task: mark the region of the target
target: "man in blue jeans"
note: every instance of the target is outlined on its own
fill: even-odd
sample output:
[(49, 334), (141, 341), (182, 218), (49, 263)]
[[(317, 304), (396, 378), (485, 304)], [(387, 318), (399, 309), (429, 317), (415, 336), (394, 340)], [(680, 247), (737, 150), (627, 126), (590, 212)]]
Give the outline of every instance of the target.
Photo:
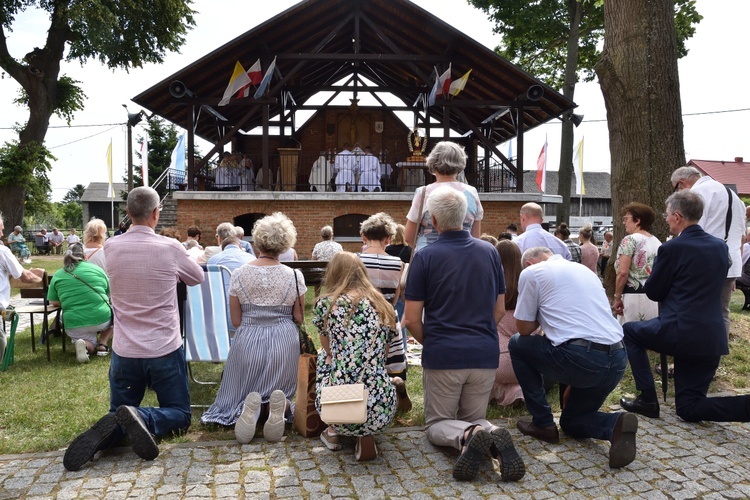
[[(135, 453), (145, 460), (154, 460), (160, 452), (153, 437), (187, 429), (191, 421), (190, 400), (177, 305), (176, 284), (178, 280), (190, 286), (202, 283), (205, 273), (178, 241), (155, 234), (154, 230), (159, 218), (159, 195), (150, 187), (137, 187), (127, 195), (127, 212), (133, 223), (128, 231), (107, 241), (104, 248), (107, 256), (107, 273), (110, 278), (111, 300), (114, 313), (114, 336), (109, 374), (110, 384), (110, 411), (89, 429), (77, 437), (67, 449), (63, 462), (66, 469), (71, 471), (80, 470), (98, 451), (113, 445), (125, 432)], [(160, 407), (139, 407), (148, 386), (157, 394)]]
[[(527, 407), (532, 416), (532, 421), (519, 421), (517, 427), (521, 433), (552, 443), (559, 442), (559, 433), (544, 391), (543, 377), (567, 384), (570, 390), (564, 398), (560, 426), (569, 435), (577, 439), (592, 438), (611, 441), (609, 465), (614, 468), (624, 467), (635, 459), (638, 418), (634, 413), (605, 413), (598, 410), (621, 379), (627, 365), (622, 329), (613, 316), (604, 291), (597, 276), (584, 266), (567, 260), (545, 247), (532, 247), (523, 252), (522, 261), (525, 268), (520, 274), (518, 300), (514, 315), (519, 333), (510, 338), (509, 349), (513, 368), (523, 392)], [(541, 326), (545, 335), (530, 335)]]

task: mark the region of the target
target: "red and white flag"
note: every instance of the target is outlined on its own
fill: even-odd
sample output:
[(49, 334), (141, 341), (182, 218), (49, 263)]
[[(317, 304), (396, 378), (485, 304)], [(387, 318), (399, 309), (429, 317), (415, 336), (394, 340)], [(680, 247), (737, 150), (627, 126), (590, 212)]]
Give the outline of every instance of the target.
[(541, 192), (544, 193), (546, 188), (546, 178), (547, 156), (547, 138), (545, 135), (545, 142), (539, 155), (537, 161), (537, 168), (536, 183)]
[(250, 84), (257, 87), (261, 83), (262, 79), (262, 72), (260, 59), (259, 58), (247, 72), (247, 76), (249, 77), (250, 83), (244, 86), (237, 94), (237, 98), (244, 98), (249, 97), (250, 93)]
[(442, 95), (446, 95), (450, 92), (451, 82), (451, 69), (452, 63), (449, 63), (448, 69), (439, 77), (436, 95), (438, 97)]

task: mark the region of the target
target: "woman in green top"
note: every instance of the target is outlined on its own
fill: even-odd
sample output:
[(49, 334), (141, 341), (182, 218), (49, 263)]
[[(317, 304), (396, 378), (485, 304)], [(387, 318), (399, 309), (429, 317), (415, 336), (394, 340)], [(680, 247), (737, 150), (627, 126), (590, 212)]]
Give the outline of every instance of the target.
[(107, 274), (99, 267), (86, 261), (83, 247), (79, 242), (69, 246), (64, 256), (64, 267), (56, 272), (51, 281), (47, 297), (52, 305), (58, 305), (62, 307), (64, 323), (67, 335), (71, 337), (75, 346), (76, 358), (80, 364), (89, 361), (89, 354), (95, 353), (100, 356), (106, 356), (109, 352), (108, 343), (113, 333), (111, 308), (109, 302), (109, 282)]

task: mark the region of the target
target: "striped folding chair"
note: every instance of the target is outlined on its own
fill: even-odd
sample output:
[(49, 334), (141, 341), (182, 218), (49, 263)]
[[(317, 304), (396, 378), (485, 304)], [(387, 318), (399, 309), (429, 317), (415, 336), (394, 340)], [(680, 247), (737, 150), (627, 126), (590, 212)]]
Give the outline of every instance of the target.
[(227, 361), (230, 346), (229, 325), (231, 324), (225, 288), (231, 277), (231, 272), (225, 266), (213, 265), (204, 265), (205, 277), (204, 282), (198, 285), (186, 287), (186, 295), (184, 303), (184, 319), (183, 324), (185, 355), (189, 373), (192, 380), (200, 384), (217, 384), (218, 382), (197, 380), (192, 372), (191, 363), (200, 362), (208, 362), (217, 363)]

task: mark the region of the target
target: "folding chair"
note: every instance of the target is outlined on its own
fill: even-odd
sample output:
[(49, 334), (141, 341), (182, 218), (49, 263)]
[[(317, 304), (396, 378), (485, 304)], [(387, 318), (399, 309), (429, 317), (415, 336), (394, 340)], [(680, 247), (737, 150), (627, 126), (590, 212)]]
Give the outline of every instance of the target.
[(20, 290), (21, 299), (38, 299), (30, 302), (26, 305), (20, 306), (15, 308), (16, 314), (30, 314), (32, 350), (34, 353), (36, 349), (34, 321), (34, 315), (38, 314), (42, 314), (42, 329), (40, 335), (40, 343), (45, 343), (47, 352), (47, 360), (51, 362), (49, 334), (49, 319), (54, 312), (62, 335), (62, 349), (65, 353), (66, 346), (64, 329), (60, 320), (61, 307), (50, 305), (46, 298), (51, 277), (45, 272), (43, 276), (41, 284), (35, 284), (23, 283), (17, 280), (13, 280), (12, 286), (18, 286)]
[(231, 324), (225, 289), (225, 284), (231, 279), (231, 272), (225, 266), (211, 265), (204, 265), (205, 279), (201, 284), (187, 287), (184, 305), (184, 315), (183, 328), (185, 344), (185, 355), (189, 373), (192, 380), (200, 384), (217, 384), (218, 382), (197, 380), (192, 372), (191, 363), (198, 362), (208, 362), (217, 363), (226, 361), (230, 348), (229, 325)]
[(19, 319), (18, 316), (13, 309), (9, 308), (3, 312), (2, 320), (4, 325), (6, 321), (11, 321), (10, 332), (6, 338), (7, 342), (4, 355), (0, 361), (0, 371), (6, 371), (10, 365), (14, 363), (15, 339), (15, 335)]
[(48, 256), (50, 252), (49, 248), (49, 244), (44, 242), (44, 237), (38, 235), (34, 235), (34, 239), (36, 251), (37, 255), (44, 254)]

